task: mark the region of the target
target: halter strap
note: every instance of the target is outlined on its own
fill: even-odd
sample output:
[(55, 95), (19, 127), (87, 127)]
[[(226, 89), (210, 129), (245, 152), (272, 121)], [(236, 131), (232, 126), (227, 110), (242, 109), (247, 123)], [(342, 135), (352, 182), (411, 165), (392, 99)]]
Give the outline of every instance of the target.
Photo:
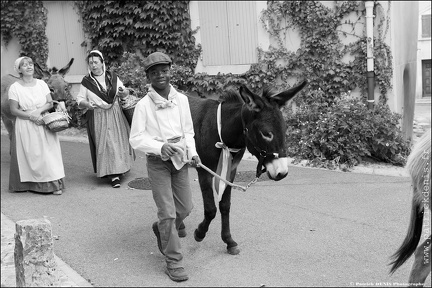
[[(247, 141), (249, 140), (250, 144), (251, 143), (255, 150), (257, 150), (259, 154), (258, 165), (257, 163), (256, 173), (256, 177), (259, 178), (262, 173), (266, 172), (266, 168), (264, 165), (264, 161), (267, 157), (272, 156), (276, 158), (279, 158), (279, 153), (272, 153), (262, 149), (254, 145), (249, 136), (248, 129), (246, 126), (243, 116), (243, 108), (247, 104), (243, 103), (240, 114), (243, 128), (243, 132), (245, 136), (245, 143), (247, 147)], [(263, 169), (260, 168), (263, 167)], [(283, 156), (285, 155), (280, 155)]]

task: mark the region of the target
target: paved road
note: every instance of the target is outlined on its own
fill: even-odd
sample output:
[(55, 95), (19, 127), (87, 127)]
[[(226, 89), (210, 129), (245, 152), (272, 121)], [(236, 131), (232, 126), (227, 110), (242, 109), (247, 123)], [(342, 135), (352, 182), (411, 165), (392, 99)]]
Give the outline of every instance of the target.
[[(202, 202), (195, 170), (190, 170), (195, 208), (186, 222), (188, 235), (182, 242), (184, 248), (185, 264), (191, 280), (179, 284), (172, 281), (163, 273), (164, 261), (157, 248), (156, 239), (151, 230), (151, 224), (156, 218), (156, 210), (149, 190), (128, 189), (127, 183), (136, 178), (146, 176), (144, 155), (139, 154), (133, 168), (124, 180), (120, 189), (114, 189), (106, 182), (96, 178), (92, 171), (89, 150), (86, 143), (62, 142), (62, 147), (68, 187), (61, 196), (8, 192), (9, 154), (9, 143), (6, 136), (1, 136), (1, 211), (13, 221), (45, 217), (51, 221), (54, 235), (59, 237), (54, 243), (55, 254), (95, 287), (122, 286), (188, 286), (192, 287), (213, 286), (223, 287), (228, 286), (371, 286), (367, 283), (397, 286), (406, 282), (412, 259), (392, 276), (388, 276), (388, 258), (400, 244), (407, 229), (411, 195), (409, 177), (400, 177), (338, 172), (316, 169), (301, 168), (292, 166), (288, 177), (278, 182), (260, 181), (245, 192), (235, 190), (232, 198), (231, 223), (233, 238), (240, 244), (241, 252), (238, 256), (229, 255), (220, 237), (220, 214), (216, 217), (205, 240), (198, 244), (193, 238), (193, 231), (203, 216)], [(254, 171), (256, 162), (243, 160), (238, 171)]]

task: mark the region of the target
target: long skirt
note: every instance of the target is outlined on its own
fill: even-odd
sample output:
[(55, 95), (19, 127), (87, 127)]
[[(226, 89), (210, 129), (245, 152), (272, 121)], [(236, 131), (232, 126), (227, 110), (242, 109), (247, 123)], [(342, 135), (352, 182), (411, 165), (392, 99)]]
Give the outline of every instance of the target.
[[(11, 157), (10, 167), (9, 182), (9, 191), (21, 192), (30, 191), (48, 194), (58, 190), (65, 190), (65, 185), (64, 178), (59, 179), (51, 181), (33, 182), (29, 181), (23, 182), (21, 180), (19, 166), (17, 156), (17, 151), (16, 144), (17, 146), (15, 127), (14, 127), (11, 141), (10, 145)], [(60, 157), (59, 161), (59, 165), (63, 165), (62, 159)]]
[(94, 171), (98, 177), (102, 177), (123, 174), (129, 171), (135, 158), (135, 154), (129, 143), (130, 127), (117, 101), (109, 110), (97, 109), (91, 111), (87, 111), (87, 127), (90, 149)]

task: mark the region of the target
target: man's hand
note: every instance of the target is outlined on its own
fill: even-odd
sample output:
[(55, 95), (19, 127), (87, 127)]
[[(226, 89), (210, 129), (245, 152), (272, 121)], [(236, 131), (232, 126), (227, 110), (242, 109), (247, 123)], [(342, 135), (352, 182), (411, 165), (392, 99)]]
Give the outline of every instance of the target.
[(194, 156), (193, 156), (191, 161), (190, 162), (191, 166), (196, 167), (198, 167), (199, 164), (201, 164), (201, 161), (198, 155)]
[(171, 157), (177, 154), (178, 153), (177, 148), (173, 144), (169, 143), (166, 143), (162, 146), (161, 151), (161, 155), (164, 157)]

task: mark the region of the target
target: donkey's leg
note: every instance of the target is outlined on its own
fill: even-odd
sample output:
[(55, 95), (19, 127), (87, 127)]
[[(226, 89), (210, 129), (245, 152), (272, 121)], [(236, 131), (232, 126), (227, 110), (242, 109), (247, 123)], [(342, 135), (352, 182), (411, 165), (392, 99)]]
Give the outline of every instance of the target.
[(431, 247), (431, 235), (429, 238), (424, 241), (416, 250), (415, 254), (415, 259), (410, 273), (409, 282), (410, 286), (423, 287), (426, 279), (431, 271), (431, 261), (430, 257)]
[[(14, 121), (8, 118), (4, 115), (1, 116), (1, 117), (8, 133), (9, 141), (10, 145), (13, 145), (12, 144), (12, 135), (14, 127)], [(12, 155), (12, 147), (10, 146), (10, 155)]]
[(198, 176), (199, 178), (199, 182), (202, 194), (204, 207), (204, 219), (198, 226), (194, 233), (194, 237), (197, 242), (201, 242), (205, 237), (211, 222), (216, 216), (217, 209), (215, 204), (212, 186), (212, 176), (202, 168), (197, 168)]
[(13, 124), (14, 126), (13, 120), (10, 119), (4, 115), (1, 115), (1, 118), (8, 133), (9, 140), (11, 140), (13, 129)]
[(225, 190), (221, 200), (219, 203), (219, 207), (221, 215), (221, 222), (222, 226), (221, 235), (222, 239), (227, 245), (227, 252), (232, 255), (236, 255), (240, 253), (240, 248), (239, 250), (238, 245), (232, 238), (230, 230), (230, 222), (229, 217), (231, 202), (231, 186), (227, 186)]

